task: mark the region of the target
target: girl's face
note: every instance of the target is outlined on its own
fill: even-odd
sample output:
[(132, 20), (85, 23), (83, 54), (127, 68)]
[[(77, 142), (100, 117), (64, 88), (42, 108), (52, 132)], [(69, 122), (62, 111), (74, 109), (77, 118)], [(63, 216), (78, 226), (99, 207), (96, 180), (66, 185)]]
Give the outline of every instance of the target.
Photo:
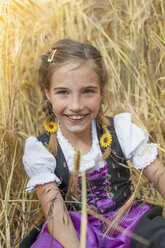
[(51, 81), (50, 89), (46, 89), (45, 92), (52, 105), (53, 111), (56, 116), (60, 122), (60, 127), (63, 134), (66, 138), (73, 134), (78, 135), (87, 135), (89, 138), (91, 127), (91, 123), (93, 119), (97, 116), (99, 110), (101, 99), (101, 93), (99, 76), (95, 72), (90, 63), (88, 63), (81, 65), (77, 63), (71, 63), (62, 66), (55, 69), (52, 76)]

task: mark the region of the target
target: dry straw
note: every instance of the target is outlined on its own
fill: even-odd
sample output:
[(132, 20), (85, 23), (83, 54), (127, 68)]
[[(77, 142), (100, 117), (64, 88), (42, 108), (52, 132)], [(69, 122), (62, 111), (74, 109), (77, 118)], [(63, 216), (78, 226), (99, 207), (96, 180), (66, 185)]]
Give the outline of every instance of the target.
[[(130, 1), (108, 0), (101, 0), (101, 6), (99, 0), (57, 0), (53, 1), (47, 0), (1, 0), (0, 7), (0, 121), (0, 180), (1, 184), (0, 191), (0, 247), (5, 248), (17, 247), (21, 239), (33, 228), (37, 214), (40, 210), (38, 202), (34, 201), (35, 195), (28, 195), (25, 191), (27, 180), (21, 161), (25, 138), (32, 134), (36, 136), (43, 131), (42, 99), (37, 83), (37, 71), (39, 64), (39, 56), (48, 49), (50, 45), (59, 39), (67, 37), (82, 41), (90, 42), (98, 48), (103, 55), (109, 75), (109, 82), (108, 89), (111, 93), (111, 107), (108, 114), (113, 114), (124, 111), (132, 112), (134, 121), (149, 132), (152, 141), (161, 144), (159, 155), (161, 161), (165, 161), (164, 149), (165, 145), (165, 123), (164, 119), (165, 113), (165, 78), (164, 74), (165, 62), (164, 54), (165, 50), (165, 8), (163, 0)], [(148, 188), (143, 178), (142, 190), (145, 194), (145, 200), (163, 203), (161, 197), (157, 194), (155, 199), (149, 198), (155, 194), (153, 188)], [(136, 183), (139, 176), (137, 172), (132, 174), (133, 183)]]

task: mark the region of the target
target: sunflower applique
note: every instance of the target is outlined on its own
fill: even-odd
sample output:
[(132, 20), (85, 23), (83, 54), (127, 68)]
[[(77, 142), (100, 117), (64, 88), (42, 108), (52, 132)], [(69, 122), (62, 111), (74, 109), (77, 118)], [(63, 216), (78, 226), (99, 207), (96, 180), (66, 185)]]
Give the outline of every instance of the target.
[(45, 124), (45, 127), (46, 131), (50, 132), (51, 133), (55, 133), (58, 129), (58, 127), (56, 123), (52, 121), (48, 122)]
[(102, 136), (100, 138), (100, 145), (102, 148), (106, 148), (110, 146), (112, 141), (112, 138), (111, 134), (106, 133), (102, 134)]

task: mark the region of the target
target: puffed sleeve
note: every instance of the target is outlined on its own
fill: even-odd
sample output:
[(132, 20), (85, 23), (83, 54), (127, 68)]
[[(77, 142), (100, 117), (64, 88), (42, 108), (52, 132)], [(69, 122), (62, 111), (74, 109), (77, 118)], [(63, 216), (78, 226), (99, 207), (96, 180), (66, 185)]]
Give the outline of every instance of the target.
[(157, 155), (157, 148), (158, 144), (149, 144), (148, 141), (148, 134), (140, 128), (131, 122), (131, 114), (129, 113), (123, 113), (116, 115), (114, 118), (114, 124), (117, 136), (125, 158), (131, 160), (135, 168), (138, 169), (144, 168), (154, 161)]
[(30, 192), (34, 189), (36, 185), (44, 184), (49, 182), (56, 181), (58, 185), (62, 182), (60, 180), (54, 173), (56, 166), (56, 160), (54, 156), (46, 149), (42, 143), (37, 140), (37, 138), (33, 137), (28, 137), (25, 143), (25, 148), (23, 158), (23, 162), (25, 170), (27, 174), (30, 178), (29, 182), (28, 182), (26, 190)]

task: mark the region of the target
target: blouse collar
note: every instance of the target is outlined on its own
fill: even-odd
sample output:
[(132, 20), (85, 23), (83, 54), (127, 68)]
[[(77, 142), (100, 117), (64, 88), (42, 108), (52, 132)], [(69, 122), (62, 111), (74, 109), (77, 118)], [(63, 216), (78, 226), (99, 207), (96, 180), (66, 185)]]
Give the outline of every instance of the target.
[[(97, 133), (96, 124), (95, 120), (93, 120), (92, 123), (91, 133), (92, 135), (92, 145), (91, 149), (88, 153), (83, 155), (80, 162), (80, 166), (79, 170), (80, 172), (85, 169), (86, 170), (91, 169), (95, 166), (96, 166), (97, 161), (98, 161), (102, 154), (99, 144)], [(58, 141), (64, 154), (70, 171), (72, 171), (74, 167), (74, 162), (73, 157), (74, 159), (75, 150), (71, 144), (69, 142), (63, 135), (60, 128), (60, 124), (58, 122), (58, 126), (57, 137)]]

